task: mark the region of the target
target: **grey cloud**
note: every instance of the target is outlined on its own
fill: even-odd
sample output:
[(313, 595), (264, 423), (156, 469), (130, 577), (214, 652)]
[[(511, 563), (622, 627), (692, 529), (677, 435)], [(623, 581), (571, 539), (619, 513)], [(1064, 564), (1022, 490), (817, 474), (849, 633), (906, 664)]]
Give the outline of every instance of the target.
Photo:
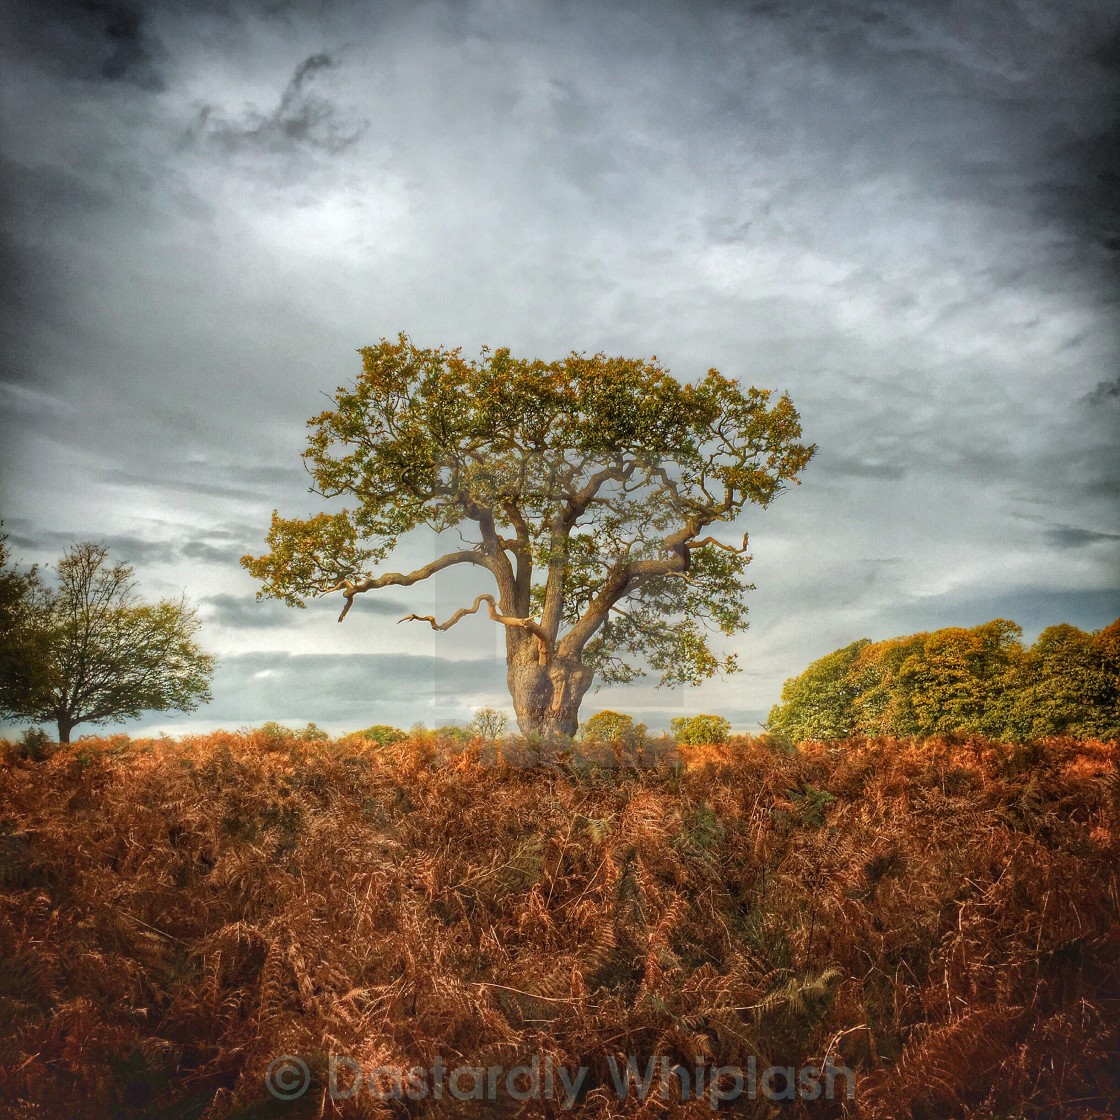
[[(236, 595), (224, 593), (205, 597), (200, 601), (209, 620), (215, 624), (232, 630), (280, 628), (298, 623), (304, 614), (277, 601), (265, 599), (258, 600), (252, 595)], [(376, 615), (401, 616), (409, 612), (409, 607), (394, 599), (364, 596), (361, 604), (365, 613)]]
[(306, 477), (296, 468), (277, 468), (242, 466), (232, 468), (226, 465), (193, 463), (175, 476), (149, 470), (131, 470), (120, 467), (106, 467), (97, 471), (98, 476), (106, 482), (130, 488), (176, 493), (206, 494), (218, 497), (268, 497), (281, 487), (289, 488), (294, 481)]
[(997, 618), (1005, 618), (1020, 624), (1026, 641), (1032, 641), (1041, 630), (1053, 625), (1067, 623), (1089, 631), (1099, 629), (1120, 615), (1120, 586), (1080, 590), (1058, 590), (1045, 586), (1025, 587), (1011, 587), (1004, 593), (976, 596), (960, 592), (910, 602), (893, 611), (894, 627), (881, 625), (872, 636), (875, 640), (944, 627), (958, 626), (972, 627)]
[(1084, 398), (1088, 404), (1109, 404), (1120, 400), (1120, 377), (1109, 380), (1102, 381)]
[[(430, 703), (438, 694), (463, 696), (504, 691), (504, 670), (492, 660), (451, 661), (424, 656), (389, 654), (328, 655), (254, 652), (222, 658), (213, 683), (214, 702), (198, 713), (207, 719), (249, 723), (270, 719), (349, 723), (356, 728), (383, 721), (408, 726), (420, 719), (432, 724)], [(468, 707), (459, 715), (446, 718), (470, 718)]]
[(79, 542), (88, 541), (103, 544), (109, 551), (109, 561), (137, 565), (172, 562), (178, 558), (178, 549), (172, 542), (154, 541), (127, 534), (109, 534), (96, 532), (72, 533), (57, 531), (35, 531), (25, 519), (11, 519), (12, 526), (27, 526), (27, 529), (14, 528), (9, 534), (10, 543), (17, 548), (26, 550), (35, 555), (51, 555), (52, 559), (60, 558), (70, 547)]
[(192, 128), (192, 135), (200, 139), (216, 142), (231, 150), (244, 146), (258, 147), (277, 152), (287, 152), (303, 147), (322, 150), (331, 154), (341, 153), (360, 138), (368, 126), (368, 122), (343, 122), (336, 106), (327, 98), (313, 91), (313, 83), (317, 73), (337, 67), (338, 63), (329, 53), (319, 52), (308, 57), (298, 66), (283, 91), (275, 109), (265, 115), (254, 109), (246, 111), (240, 119), (225, 119), (214, 106), (204, 106)]
[(253, 534), (241, 530), (210, 528), (202, 531), (187, 525), (167, 526), (163, 527), (164, 536), (158, 539), (141, 537), (134, 534), (106, 533), (93, 526), (79, 526), (73, 530), (39, 530), (26, 518), (13, 518), (5, 522), (11, 544), (37, 557), (58, 557), (78, 541), (96, 541), (109, 548), (110, 559), (141, 567), (148, 564), (202, 563), (218, 565), (237, 570), (241, 556), (253, 549), (247, 542)]
[(225, 593), (205, 597), (200, 602), (208, 621), (219, 626), (235, 630), (279, 628), (292, 625), (295, 621), (292, 610), (279, 602), (267, 600), (257, 600), (253, 595), (243, 596)]
[(241, 557), (249, 550), (245, 546), (234, 543), (217, 545), (201, 540), (193, 540), (180, 545), (179, 554), (186, 560), (231, 566), (236, 567)]
[(818, 457), (815, 466), (819, 469), (841, 477), (850, 477), (889, 480), (898, 480), (904, 477), (907, 469), (904, 464), (872, 458), (849, 457), (833, 454)]
[(1062, 549), (1075, 549), (1100, 542), (1120, 540), (1120, 534), (1103, 532), (1070, 526), (1054, 526), (1046, 531), (1046, 539), (1056, 547)]

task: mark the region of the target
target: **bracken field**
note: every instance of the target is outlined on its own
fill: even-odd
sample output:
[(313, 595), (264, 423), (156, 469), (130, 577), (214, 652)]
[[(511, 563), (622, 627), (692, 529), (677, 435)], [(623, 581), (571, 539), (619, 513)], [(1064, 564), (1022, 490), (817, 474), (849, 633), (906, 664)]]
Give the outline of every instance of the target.
[[(712, 1115), (712, 1095), (679, 1100), (680, 1078), (622, 1100), (611, 1083), (611, 1062), (656, 1055), (687, 1067), (843, 1065), (855, 1072), (854, 1095), (777, 1101), (758, 1093), (721, 1106), (736, 1117), (1111, 1118), (1120, 1100), (1120, 783), (1117, 744), (1056, 739), (1021, 747), (968, 738), (808, 744), (795, 753), (752, 738), (712, 747), (649, 746), (637, 757), (603, 748), (576, 757), (416, 736), (386, 748), (365, 741), (303, 742), (248, 732), (178, 740), (88, 739), (44, 753), (8, 744), (0, 773), (0, 1099), (11, 1117), (612, 1116)], [(588, 1074), (570, 1112), (555, 1098), (379, 1100), (373, 1092), (329, 1093), (330, 1054), (370, 1067), (514, 1066), (533, 1057)], [(291, 1103), (269, 1096), (264, 1075), (277, 1055), (301, 1055), (313, 1077), (307, 1093)]]

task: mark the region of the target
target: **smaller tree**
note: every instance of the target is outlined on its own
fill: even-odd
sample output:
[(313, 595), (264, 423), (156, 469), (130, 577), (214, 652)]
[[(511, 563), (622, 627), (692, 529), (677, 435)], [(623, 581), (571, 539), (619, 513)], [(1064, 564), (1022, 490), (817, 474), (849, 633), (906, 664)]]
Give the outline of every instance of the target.
[(498, 739), (504, 734), (508, 723), (506, 714), (500, 710), (488, 707), (484, 707), (477, 710), (470, 726), (471, 731), (480, 738), (488, 741)]
[(585, 742), (610, 743), (633, 743), (643, 738), (648, 730), (645, 724), (635, 722), (630, 715), (609, 710), (603, 710), (591, 716), (582, 728), (582, 737)]
[(133, 568), (123, 564), (110, 564), (105, 546), (87, 542), (74, 545), (57, 565), (57, 587), (48, 588), (33, 569), (24, 605), (15, 619), (1, 618), (0, 646), (14, 648), (23, 672), (8, 675), (0, 700), (4, 717), (37, 723), (55, 722), (60, 743), (69, 742), (72, 729), (82, 723), (101, 724), (138, 717), (143, 711), (193, 710), (210, 699), (209, 685), (215, 659), (201, 650), (193, 639), (201, 624), (194, 609), (184, 599), (145, 603), (134, 594)]
[(36, 621), (42, 607), (46, 591), (36, 566), (22, 572), (11, 563), (6, 536), (0, 535), (0, 711), (11, 712), (31, 702), (46, 687), (48, 662), (45, 634)]
[(670, 721), (671, 732), (679, 744), (688, 745), (714, 744), (726, 742), (731, 732), (731, 724), (725, 717), (712, 715), (699, 715), (692, 717), (678, 717)]

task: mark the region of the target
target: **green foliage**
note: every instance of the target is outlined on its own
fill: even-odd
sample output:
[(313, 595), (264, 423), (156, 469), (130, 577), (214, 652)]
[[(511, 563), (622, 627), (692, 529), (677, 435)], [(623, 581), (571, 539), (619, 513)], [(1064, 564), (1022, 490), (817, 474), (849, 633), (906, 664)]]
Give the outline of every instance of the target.
[(630, 715), (610, 710), (603, 710), (592, 715), (583, 726), (581, 733), (584, 741), (590, 743), (621, 743), (630, 744), (640, 741), (647, 733), (648, 729), (645, 724), (636, 723)]
[(291, 728), (276, 721), (267, 721), (258, 728), (259, 733), (269, 739), (276, 740), (290, 740), (296, 737), (295, 731)]
[(724, 837), (724, 827), (717, 812), (702, 800), (687, 816), (680, 835), (680, 841), (686, 849), (703, 853), (718, 846)]
[(282, 741), (319, 742), (330, 742), (330, 733), (311, 721), (301, 729), (295, 729), (275, 721), (268, 721), (260, 726), (258, 732), (270, 739)]
[(1120, 738), (1120, 619), (1101, 631), (1092, 635), (1066, 624), (1044, 630), (1022, 660), (1014, 689), (1001, 708), (1001, 717), (1017, 738), (1024, 739), (1057, 735), (1107, 739)]
[(16, 649), (21, 668), (7, 676), (0, 700), (0, 710), (8, 718), (57, 723), (60, 741), (68, 741), (72, 728), (81, 723), (102, 724), (140, 716), (143, 711), (192, 710), (210, 699), (209, 683), (215, 659), (202, 651), (193, 639), (202, 624), (185, 599), (145, 603), (134, 596), (133, 568), (122, 564), (109, 565), (107, 548), (93, 543), (74, 544), (57, 565), (57, 587), (46, 588), (35, 571), (21, 574), (5, 569), (3, 581), (10, 603), (0, 646)]
[(793, 818), (798, 824), (810, 827), (822, 827), (828, 807), (836, 800), (834, 795), (826, 790), (818, 789), (811, 785), (806, 785), (803, 789), (786, 791), (794, 807)]
[(43, 761), (51, 755), (55, 748), (53, 741), (41, 728), (29, 728), (22, 733), (18, 742), (18, 756), (33, 761)]
[(811, 739), (824, 740), (842, 738), (850, 734), (855, 724), (854, 702), (861, 692), (852, 675), (852, 669), (860, 654), (870, 643), (866, 638), (813, 662), (804, 673), (785, 682), (781, 695), (781, 704), (772, 708), (767, 725), (769, 732), (796, 742)]
[(949, 733), (981, 734), (1018, 741), (1054, 735), (1109, 739), (1120, 737), (1120, 620), (1092, 635), (1069, 625), (1046, 629), (1031, 648), (1023, 648), (1019, 626), (999, 618), (972, 629), (952, 628), (874, 643), (864, 638), (813, 663), (801, 675), (785, 682), (781, 703), (772, 709), (766, 728), (775, 735), (792, 742), (845, 738), (854, 735), (932, 736)]
[(456, 725), (444, 725), (435, 729), (433, 735), (463, 743), (469, 742), (474, 737), (472, 731), (467, 727)]
[(6, 536), (0, 534), (0, 710), (7, 714), (18, 714), (33, 706), (49, 688), (50, 666), (47, 629), (41, 625), (40, 618), (48, 594), (36, 566), (21, 572), (11, 561)]
[(915, 652), (899, 667), (897, 687), (913, 725), (911, 730), (895, 732), (928, 736), (945, 732), (986, 733), (1001, 730), (994, 727), (992, 718), (999, 698), (1012, 682), (1011, 674), (1022, 654), (1021, 629), (1015, 623), (998, 619), (972, 629), (954, 628), (937, 631), (928, 635), (920, 652)]
[(379, 724), (356, 732), (356, 735), (373, 741), (382, 746), (388, 746), (408, 738), (408, 733), (390, 725)]
[(698, 715), (693, 717), (681, 717), (671, 720), (670, 726), (673, 735), (679, 744), (695, 745), (721, 743), (726, 742), (731, 732), (731, 723), (723, 717), (711, 715)]

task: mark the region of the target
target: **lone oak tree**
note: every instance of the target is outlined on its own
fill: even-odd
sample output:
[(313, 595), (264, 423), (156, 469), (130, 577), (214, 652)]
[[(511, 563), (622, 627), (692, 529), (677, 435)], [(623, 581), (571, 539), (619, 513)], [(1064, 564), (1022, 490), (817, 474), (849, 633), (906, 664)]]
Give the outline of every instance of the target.
[[(509, 691), (524, 734), (575, 734), (581, 700), (594, 680), (626, 683), (652, 668), (665, 684), (691, 684), (736, 667), (734, 656), (721, 659), (708, 646), (708, 630), (731, 634), (746, 627), (746, 535), (738, 547), (702, 533), (709, 525), (732, 522), (749, 502), (764, 507), (806, 466), (816, 448), (802, 443), (800, 419), (789, 397), (739, 385), (713, 369), (696, 385), (681, 384), (653, 359), (573, 355), (554, 363), (519, 359), (503, 348), (467, 361), (458, 350), (420, 349), (404, 336), (360, 350), (364, 368), (352, 387), (337, 389), (332, 408), (311, 419), (305, 461), (320, 496), (350, 500), (348, 508), (292, 521), (273, 514), (267, 555), (242, 557), (242, 564), (263, 584), (259, 593), (302, 607), (306, 597), (342, 592), (344, 619), (357, 595), (384, 587), (413, 585), (456, 565), (471, 565), (487, 572), (494, 585), (440, 623), (434, 616), (407, 615), (442, 632), (482, 607), (505, 631)], [(413, 571), (373, 573), (404, 534), (424, 526), (438, 533), (458, 528), (464, 545)]]

